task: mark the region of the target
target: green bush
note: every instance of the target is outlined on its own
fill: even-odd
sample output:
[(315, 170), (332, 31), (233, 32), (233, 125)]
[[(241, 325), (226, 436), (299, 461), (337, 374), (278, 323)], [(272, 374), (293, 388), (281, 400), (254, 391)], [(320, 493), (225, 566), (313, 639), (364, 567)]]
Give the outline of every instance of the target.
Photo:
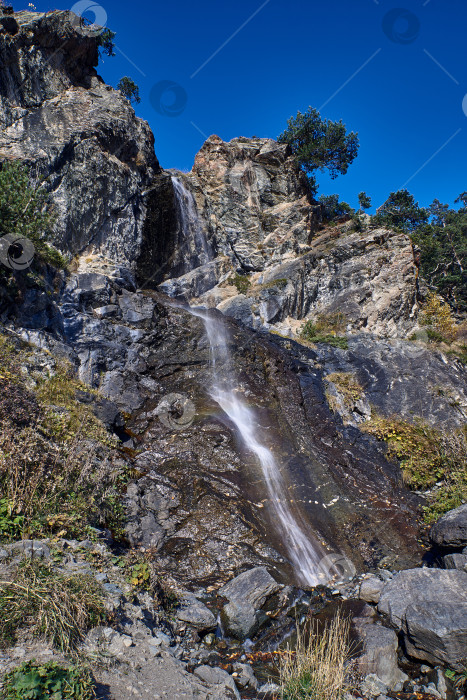
[[(467, 474), (465, 467), (467, 460), (467, 428), (449, 431), (443, 431), (432, 427), (420, 420), (412, 423), (397, 417), (388, 418), (376, 415), (369, 421), (361, 425), (360, 429), (373, 435), (386, 443), (388, 456), (399, 461), (405, 483), (413, 489), (434, 489), (428, 498), (428, 504), (424, 509), (426, 523), (433, 522), (445, 513), (467, 501)], [(442, 482), (440, 486), (435, 487), (438, 482)]]
[(229, 281), (235, 286), (240, 294), (246, 294), (250, 287), (251, 283), (247, 276), (236, 273)]
[(93, 700), (96, 696), (94, 679), (88, 669), (78, 665), (73, 665), (66, 667), (61, 666), (55, 662), (40, 664), (33, 660), (23, 664), (5, 675), (3, 679), (3, 689), (0, 696), (3, 700), (44, 700), (48, 697), (52, 700)]
[(28, 168), (23, 164), (17, 161), (1, 163), (0, 176), (0, 239), (7, 234), (11, 234), (29, 239), (35, 246), (37, 256), (45, 262), (55, 267), (66, 267), (66, 262), (59, 252), (49, 246), (46, 242), (50, 232), (54, 217), (48, 194), (41, 182), (31, 183)]
[(316, 321), (310, 320), (305, 322), (300, 332), (300, 337), (304, 340), (313, 343), (326, 343), (334, 347), (344, 349), (348, 349), (348, 342), (346, 337), (337, 335), (338, 332), (343, 330), (345, 323), (345, 315), (339, 312), (332, 314), (320, 314)]

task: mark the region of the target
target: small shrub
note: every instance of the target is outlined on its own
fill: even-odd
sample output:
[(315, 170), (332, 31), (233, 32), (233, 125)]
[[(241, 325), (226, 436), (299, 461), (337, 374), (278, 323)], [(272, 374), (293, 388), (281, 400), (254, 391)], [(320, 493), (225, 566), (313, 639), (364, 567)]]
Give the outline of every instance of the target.
[(344, 349), (348, 349), (348, 342), (346, 338), (336, 334), (345, 327), (345, 315), (339, 312), (335, 313), (326, 315), (321, 313), (315, 321), (309, 320), (305, 322), (300, 332), (300, 337), (308, 342), (317, 343), (326, 343), (339, 348)]
[(361, 399), (363, 395), (363, 389), (357, 379), (353, 374), (344, 372), (334, 372), (325, 377), (326, 381), (332, 382), (343, 397), (344, 402), (347, 407), (352, 406), (357, 401)]
[(66, 576), (55, 572), (48, 564), (27, 560), (18, 567), (14, 577), (11, 581), (0, 581), (0, 613), (2, 620), (0, 631), (0, 644), (7, 645), (15, 642), (18, 630), (30, 627), (35, 635), (46, 640), (65, 653), (73, 651), (82, 640), (87, 630), (105, 620), (105, 611), (101, 591), (97, 583), (89, 577), (80, 575)]
[(431, 523), (446, 512), (459, 506), (467, 500), (467, 474), (465, 467), (467, 460), (467, 440), (466, 429), (448, 432), (436, 429), (419, 420), (413, 424), (398, 418), (387, 418), (380, 416), (375, 416), (368, 422), (362, 425), (361, 429), (373, 435), (387, 444), (388, 456), (399, 460), (405, 484), (414, 489), (431, 489), (441, 480), (442, 485), (433, 491), (428, 500), (428, 506), (424, 507), (425, 521)]
[(88, 669), (79, 665), (61, 666), (55, 662), (49, 662), (45, 664), (39, 664), (32, 660), (9, 672), (3, 678), (3, 692), (1, 696), (4, 700), (41, 700), (47, 698), (54, 700), (93, 700), (96, 696), (94, 679)]
[(236, 273), (235, 275), (228, 280), (237, 288), (237, 291), (241, 294), (246, 294), (251, 286), (251, 283), (247, 276)]
[(450, 308), (438, 295), (431, 293), (428, 296), (420, 316), (421, 325), (428, 326), (427, 331), (429, 339), (438, 342), (452, 343), (457, 338), (457, 329), (455, 321)]
[(54, 215), (48, 194), (41, 181), (32, 183), (28, 169), (25, 165), (17, 161), (1, 163), (0, 172), (0, 238), (9, 233), (30, 239), (35, 247), (37, 256), (45, 262), (57, 267), (66, 267), (66, 262), (59, 252), (49, 246), (47, 242), (54, 219)]
[(282, 700), (341, 700), (348, 689), (346, 679), (346, 665), (350, 656), (351, 649), (349, 641), (350, 622), (337, 614), (330, 624), (326, 625), (324, 630), (320, 635), (316, 627), (303, 630), (297, 629), (297, 642), (295, 651), (288, 650), (284, 656), (280, 668), (280, 676), (281, 696)]
[(284, 290), (288, 283), (288, 280), (285, 278), (279, 278), (263, 284), (259, 286), (262, 289), (278, 288), (280, 290)]
[(137, 588), (147, 590), (151, 589), (151, 582), (152, 578), (151, 574), (151, 570), (149, 562), (143, 560), (138, 562), (131, 567), (130, 578), (130, 583)]

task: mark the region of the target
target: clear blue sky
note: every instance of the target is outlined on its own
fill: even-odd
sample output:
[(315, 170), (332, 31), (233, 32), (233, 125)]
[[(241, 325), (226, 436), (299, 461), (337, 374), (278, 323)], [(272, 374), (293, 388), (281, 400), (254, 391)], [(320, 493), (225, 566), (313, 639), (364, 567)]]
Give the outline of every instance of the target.
[[(320, 194), (338, 193), (355, 207), (357, 193), (365, 189), (379, 206), (391, 191), (406, 185), (424, 206), (436, 197), (451, 204), (456, 196), (467, 188), (467, 98), (462, 106), (467, 92), (467, 0), (401, 0), (401, 5), (390, 0), (242, 0), (224, 3), (218, 0), (180, 0), (173, 2), (102, 0), (108, 27), (116, 32), (117, 57), (104, 59), (98, 70), (105, 80), (114, 85), (126, 74), (139, 84), (142, 101), (136, 108), (137, 114), (147, 120), (154, 131), (156, 152), (162, 166), (189, 170), (205, 136), (215, 133), (227, 141), (236, 136), (276, 137), (285, 127), (287, 118), (312, 104), (327, 118), (342, 119), (349, 129), (360, 132), (360, 152), (347, 174), (333, 181), (319, 174)], [(177, 97), (168, 89), (156, 104), (169, 105), (175, 100), (176, 117), (159, 113), (150, 100), (151, 90), (163, 81), (182, 86)], [(70, 8), (72, 4), (35, 0), (38, 11)], [(15, 10), (25, 6), (15, 2)]]

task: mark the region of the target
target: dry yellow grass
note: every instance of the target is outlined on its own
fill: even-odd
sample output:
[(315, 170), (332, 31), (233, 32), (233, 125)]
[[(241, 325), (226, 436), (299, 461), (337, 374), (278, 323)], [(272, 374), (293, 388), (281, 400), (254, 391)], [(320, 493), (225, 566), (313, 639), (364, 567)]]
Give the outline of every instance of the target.
[(281, 700), (341, 700), (348, 689), (346, 678), (347, 663), (350, 657), (351, 649), (349, 638), (350, 622), (338, 613), (322, 632), (319, 632), (315, 624), (309, 631), (297, 628), (297, 641), (295, 651), (288, 650), (283, 657), (280, 668)]

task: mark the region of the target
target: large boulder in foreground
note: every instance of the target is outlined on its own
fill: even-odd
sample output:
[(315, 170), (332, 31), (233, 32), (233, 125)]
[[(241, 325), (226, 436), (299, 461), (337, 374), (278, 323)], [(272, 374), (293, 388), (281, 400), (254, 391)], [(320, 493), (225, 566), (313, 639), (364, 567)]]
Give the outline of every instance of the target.
[(467, 574), (457, 570), (449, 570), (420, 568), (401, 571), (383, 588), (378, 605), (378, 611), (388, 617), (392, 626), (398, 630), (404, 629), (406, 612), (410, 606), (427, 603), (447, 603), (458, 604), (467, 603)]
[(467, 573), (457, 570), (427, 569), (413, 569), (400, 572), (383, 588), (377, 610), (388, 617), (391, 624), (399, 631), (404, 631), (407, 653), (415, 658), (434, 664), (448, 665), (460, 669), (467, 656)]
[(405, 622), (406, 632), (406, 650), (411, 656), (435, 665), (439, 664), (451, 667), (460, 671), (464, 668), (467, 657), (467, 603), (459, 603), (445, 602), (439, 603), (425, 602), (420, 604), (409, 606), (406, 612)]
[(467, 545), (467, 503), (451, 511), (446, 514), (439, 519), (432, 528), (430, 533), (430, 537), (433, 543), (439, 546), (452, 549), (459, 549)]

